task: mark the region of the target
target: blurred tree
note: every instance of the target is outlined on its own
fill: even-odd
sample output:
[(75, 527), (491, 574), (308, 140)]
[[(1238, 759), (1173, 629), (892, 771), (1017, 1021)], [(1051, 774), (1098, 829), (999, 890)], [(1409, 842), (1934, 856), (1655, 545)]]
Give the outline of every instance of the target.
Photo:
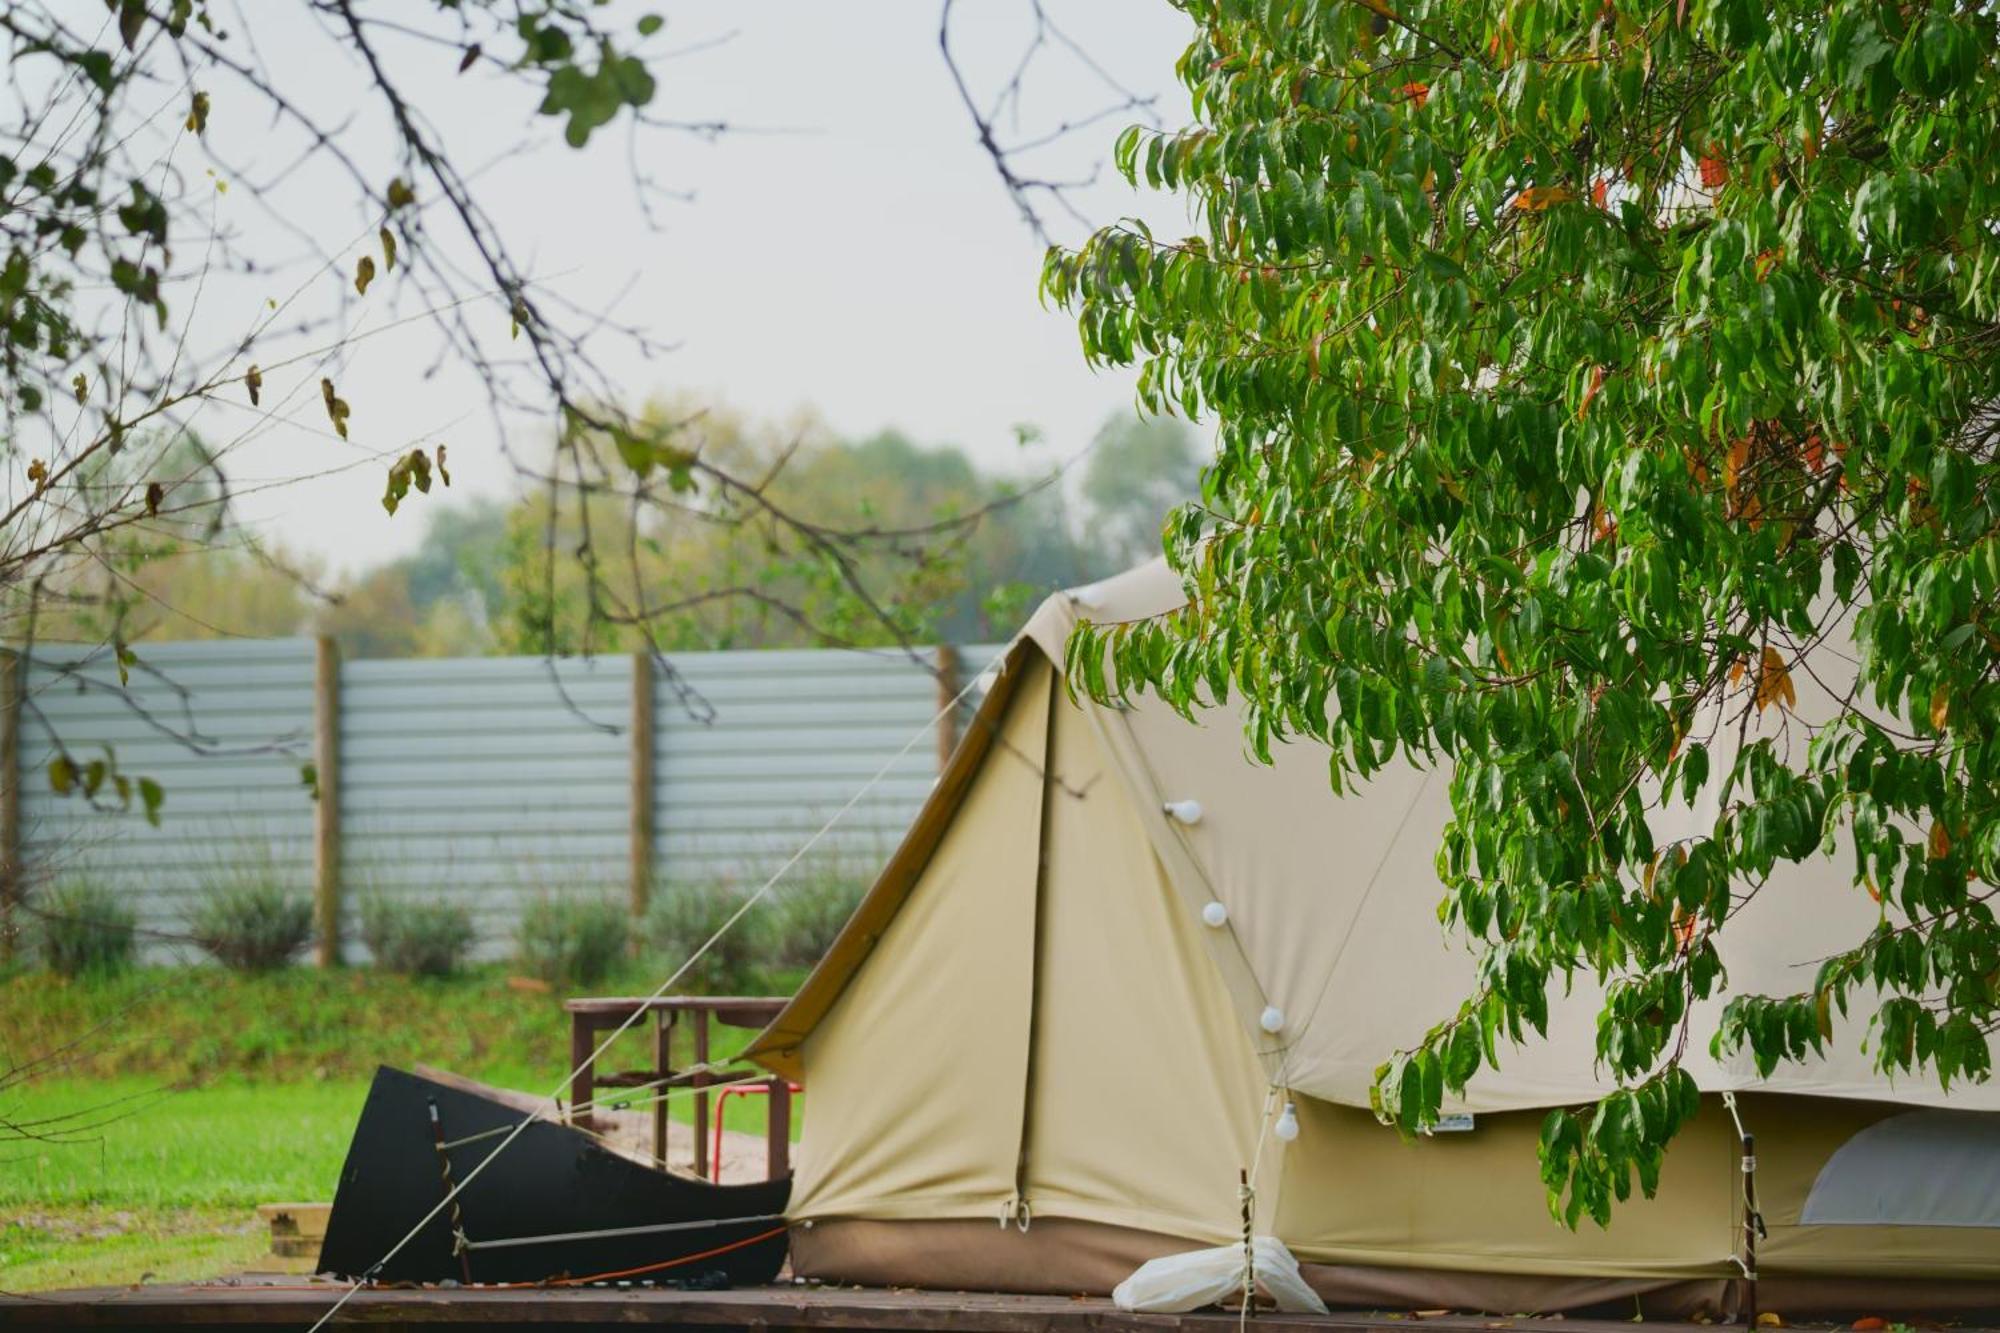
[(422, 543), (413, 553), (350, 578), (331, 597), (318, 618), (319, 630), (339, 638), (347, 652), (361, 657), (466, 656), (494, 652), (500, 642), (492, 623), (504, 604), (503, 566), (512, 507), (497, 499), (486, 498), (439, 506), (429, 511)]
[(232, 637), (281, 637), (302, 633), (310, 621), (312, 600), (303, 583), (314, 571), (310, 566), (302, 568), (284, 553), (270, 553), (245, 543), (216, 546), (185, 545), (149, 556), (129, 577), (136, 595), (127, 619), (126, 637), (135, 640), (193, 640)]
[(35, 637), (47, 642), (98, 643), (116, 636), (122, 642), (287, 636), (302, 632), (311, 619), (311, 600), (302, 583), (311, 573), (293, 566), (282, 553), (269, 553), (236, 534), (224, 534), (211, 544), (192, 537), (159, 535), (129, 536), (101, 545), (87, 571), (91, 578), (76, 585), (55, 581), (41, 590)]
[[(756, 515), (689, 502), (667, 511), (598, 493), (585, 510), (566, 492), (554, 518), (545, 488), (512, 500), (483, 498), (428, 507), (423, 538), (415, 552), (328, 584), (322, 570), (227, 527), (214, 535), (171, 520), (107, 546), (100, 572), (106, 585), (65, 614), (51, 601), (43, 633), (68, 638), (183, 639), (330, 632), (354, 655), (368, 657), (634, 650), (646, 640), (638, 627), (601, 608), (593, 629), (587, 603), (593, 581), (644, 614), (664, 651), (1005, 638), (1049, 592), (1103, 577), (1151, 555), (1166, 511), (1198, 488), (1199, 461), (1191, 433), (1178, 420), (1113, 417), (1102, 427), (1074, 499), (1060, 486), (995, 476), (952, 445), (924, 445), (891, 428), (851, 443), (838, 440), (810, 414), (764, 423), (727, 408), (665, 403), (642, 415), (661, 429), (699, 429), (704, 451), (744, 474), (768, 479), (768, 494), (801, 522), (879, 535), (883, 548), (862, 556), (858, 571), (875, 602), (813, 552), (788, 544)], [(678, 605), (654, 605), (670, 587)]]
[(1162, 531), (1170, 510), (1199, 496), (1202, 458), (1190, 428), (1180, 418), (1115, 413), (1099, 430), (1083, 475), (1081, 494), (1090, 512), (1089, 531), (1105, 553), (1120, 568), (1159, 556), (1163, 551)]
[[(663, 650), (803, 646), (881, 646), (1000, 637), (1012, 632), (1026, 607), (1051, 590), (1110, 573), (1118, 561), (1078, 538), (1066, 498), (1054, 481), (1021, 483), (986, 474), (957, 447), (922, 445), (895, 429), (843, 443), (809, 414), (783, 423), (754, 422), (731, 410), (665, 402), (639, 415), (656, 430), (678, 431), (697, 454), (759, 481), (755, 494), (636, 508), (605, 495), (562, 494), (554, 509), (546, 492), (528, 496), (507, 515), (501, 578), (505, 611), (493, 619), (501, 650), (522, 653), (626, 650), (643, 641), (642, 624)], [(837, 531), (845, 541), (817, 543), (798, 534)], [(787, 515), (780, 524), (765, 506)]]
[(447, 600), (461, 605), (470, 621), (485, 627), (503, 602), (502, 562), (510, 504), (502, 499), (482, 497), (438, 507), (430, 513), (423, 541), (417, 551), (397, 563), (405, 570), (411, 601), (417, 608), (429, 608)]

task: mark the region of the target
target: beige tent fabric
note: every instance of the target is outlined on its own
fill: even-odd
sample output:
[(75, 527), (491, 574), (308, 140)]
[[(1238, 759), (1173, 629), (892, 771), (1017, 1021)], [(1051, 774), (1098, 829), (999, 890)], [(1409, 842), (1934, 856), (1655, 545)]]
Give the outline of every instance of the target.
[(973, 1220), (895, 1221), (860, 1219), (820, 1220), (790, 1228), (790, 1260), (794, 1276), (883, 1287), (917, 1285), (933, 1289), (1056, 1295), (1105, 1294), (1147, 1260), (1195, 1248), (1184, 1238), (1048, 1216), (1024, 1231)]
[[(1025, 1233), (970, 1221), (878, 1221), (849, 1219), (792, 1228), (791, 1259), (795, 1275), (874, 1286), (920, 1285), (931, 1289), (1102, 1296), (1146, 1261), (1195, 1248), (1187, 1239), (1088, 1221), (1048, 1218)], [(1378, 1266), (1301, 1264), (1304, 1277), (1332, 1307), (1399, 1310), (1440, 1307), (1471, 1310), (1553, 1313), (1619, 1303), (1618, 1314), (1629, 1317), (1638, 1302), (1649, 1315), (1663, 1316), (1721, 1309), (1723, 1283), (1510, 1274), (1446, 1273)]]
[[(1225, 1243), (1240, 1236), (1238, 1169), (1254, 1157), (1266, 1082), (1198, 934), (1206, 929), (1183, 908), (1151, 848), (1134, 806), (1084, 709), (1058, 696), (1054, 712), (1040, 916), (1025, 1195), (1035, 1216), (1053, 1214)], [(1273, 1150), (1262, 1174), (1275, 1183), (1278, 1154)]]
[[(1046, 1213), (1223, 1242), (1237, 1235), (1239, 1167), (1252, 1158), (1267, 1085), (1189, 916), (1181, 912), (1087, 713), (1050, 689), (1053, 669), (1032, 651), (998, 733), (956, 814), (874, 949), (803, 1043), (799, 1061), (812, 1091), (791, 1215), (796, 1219), (998, 1216), (1020, 1188), (1029, 1219)], [(1273, 1197), (1281, 1155), (1271, 1141), (1263, 1174)], [(1209, 1169), (1161, 1170), (1164, 1161), (1206, 1164)]]
[[(875, 1286), (919, 1286), (947, 1290), (1102, 1296), (1145, 1261), (1195, 1247), (1184, 1239), (1083, 1221), (1046, 1219), (1025, 1233), (975, 1221), (824, 1221), (792, 1229), (791, 1260), (797, 1276)], [(1401, 1311), (1441, 1308), (1511, 1314), (1593, 1310), (1621, 1318), (1683, 1319), (1735, 1310), (1740, 1297), (1731, 1278), (1629, 1278), (1464, 1272), (1305, 1262), (1302, 1274), (1334, 1308)], [(1871, 1314), (1903, 1319), (1928, 1312), (2000, 1311), (2000, 1281), (1951, 1281), (1843, 1276), (1792, 1277), (1767, 1273), (1760, 1279), (1760, 1306), (1794, 1317)]]
[(1770, 1272), (1832, 1278), (1850, 1274), (1933, 1279), (2000, 1279), (2000, 1231), (1987, 1227), (1888, 1225), (1803, 1225), (1799, 1218), (1816, 1178), (1836, 1151), (1859, 1131), (1908, 1109), (1902, 1106), (1842, 1099), (1740, 1094), (1739, 1115), (1756, 1140), (1760, 1202), (1770, 1234), (1759, 1246), (1760, 1268)]
[[(1246, 758), (1235, 709), (1217, 709), (1191, 725), (1149, 697), (1124, 710), (1068, 700), (1052, 664), (1078, 614), (1122, 620), (1170, 608), (1180, 590), (1159, 565), (1045, 604), (1019, 642), (911, 833), (821, 965), (752, 1052), (812, 1090), (793, 1208), (797, 1272), (849, 1280), (1008, 1290), (1104, 1292), (1146, 1258), (1235, 1238), (1237, 1170), (1255, 1157), (1274, 1089), (1296, 1096), (1303, 1133), (1289, 1146), (1263, 1136), (1259, 1220), (1293, 1248), (1330, 1301), (1550, 1310), (1636, 1296), (1660, 1311), (1688, 1310), (1728, 1289), (1741, 1225), (1736, 1129), (1715, 1095), (1670, 1152), (1658, 1199), (1624, 1204), (1612, 1229), (1568, 1232), (1549, 1221), (1534, 1159), (1541, 1107), (1586, 1101), (1604, 1090), (1592, 1067), (1593, 987), (1554, 1003), (1552, 1037), (1510, 1051), (1470, 1089), (1476, 1128), (1407, 1144), (1363, 1111), (1375, 1063), (1451, 1013), (1472, 984), (1471, 952), (1439, 930), (1434, 846), (1449, 812), (1445, 775), (1396, 766), (1345, 799), (1331, 795), (1323, 756), (1309, 742), (1284, 747), (1271, 768)], [(1760, 1254), (1768, 1309), (1787, 1278), (1865, 1300), (1914, 1298), (1881, 1282), (1956, 1279), (1964, 1302), (2000, 1288), (2000, 1253), (1990, 1228), (1801, 1226), (1798, 1214), (1824, 1161), (1855, 1131), (1910, 1104), (2000, 1107), (2000, 1087), (1955, 1088), (1948, 1100), (1922, 1078), (1895, 1086), (1872, 1074), (1850, 1028), (1843, 1051), (1760, 1082), (1742, 1062), (1689, 1061), (1704, 1089), (1761, 1088), (1738, 1098), (1760, 1158), (1759, 1187), (1771, 1233)], [(1736, 989), (1796, 990), (1814, 958), (1864, 931), (1874, 907), (1831, 862), (1780, 875), (1732, 925), (1726, 960)], [(1164, 802), (1197, 799), (1204, 816), (1190, 827), (1166, 817)], [(1025, 1194), (1029, 1233), (993, 1224)], [(1200, 923), (1209, 901), (1228, 908), (1225, 929)], [(1258, 1027), (1266, 1005), (1284, 1016), (1275, 1038)]]
[[(1324, 748), (1306, 739), (1279, 748), (1274, 766), (1247, 757), (1237, 708), (1215, 707), (1191, 725), (1150, 694), (1105, 717), (1112, 750), (1157, 851), (1191, 908), (1212, 897), (1229, 909), (1227, 937), (1208, 940), (1245, 1029), (1267, 1054), (1272, 1079), (1307, 1095), (1364, 1107), (1375, 1066), (1453, 1012), (1470, 991), (1474, 960), (1462, 940), (1446, 939), (1434, 912), (1442, 893), (1433, 858), (1450, 811), (1447, 773), (1394, 765), (1343, 798), (1330, 792)], [(1721, 945), (1732, 993), (1790, 994), (1809, 985), (1816, 961), (1863, 938), (1878, 911), (1840, 858), (1784, 867), (1733, 922)], [(1767, 1080), (1741, 1054), (1716, 1062), (1702, 1045), (1686, 1062), (1703, 1089), (1758, 1089), (2000, 1111), (2000, 1081), (1943, 1089), (1926, 1076), (1893, 1081), (1875, 1072), (1861, 1046), (1866, 1020), (1842, 1022), (1828, 1056), (1780, 1066)], [(1610, 1087), (1593, 1066), (1597, 986), (1581, 978), (1568, 998), (1552, 996), (1550, 1037), (1502, 1053), (1501, 1067), (1475, 1077), (1461, 1109), (1492, 1112), (1592, 1100)], [(1132, 621), (1166, 613), (1185, 602), (1185, 592), (1161, 560), (1046, 602), (1024, 632), (1057, 662), (1076, 623)], [(1799, 718), (1826, 717), (1855, 666), (1845, 640), (1824, 646), (1795, 674)], [(1712, 816), (1713, 789), (1695, 812), (1677, 805), (1661, 813), (1656, 835), (1665, 839)], [(1157, 816), (1162, 801), (1192, 798), (1205, 808), (1201, 823), (1186, 828)], [(1281, 1010), (1286, 1024), (1274, 1042), (1256, 1024), (1267, 1004)], [(1752, 734), (1774, 735), (1787, 722), (1775, 709), (1757, 716)], [(1712, 1031), (1721, 1002), (1710, 1002), (1695, 1015), (1702, 1032)], [(1726, 770), (1730, 736), (1717, 735), (1713, 769)]]
[[(1220, 900), (1263, 997), (1241, 1020), (1268, 1053), (1273, 1082), (1351, 1106), (1366, 1106), (1375, 1068), (1394, 1051), (1414, 1044), (1474, 989), (1474, 956), (1440, 929), (1434, 909), (1444, 893), (1435, 871), (1436, 841), (1450, 813), (1446, 775), (1403, 766), (1386, 770), (1362, 792), (1344, 799), (1332, 795), (1323, 753), (1307, 742), (1281, 747), (1273, 767), (1246, 759), (1234, 710), (1188, 722), (1150, 698), (1115, 716), (1148, 767), (1148, 781), (1164, 801), (1193, 797), (1205, 808), (1199, 824), (1165, 828), (1200, 878), (1190, 897)], [(1468, 1099), (1472, 1110), (1540, 1108), (1577, 1098), (1598, 1085), (1591, 1072), (1593, 1012), (1581, 1003), (1554, 1007), (1551, 1040), (1504, 1053), (1499, 1071), (1484, 1071)], [(1274, 1038), (1256, 1026), (1265, 1004), (1278, 1008), (1285, 1024)]]
[[(983, 772), (986, 755), (997, 747), (1037, 771), (1045, 740), (1047, 699), (1053, 677), (1046, 664), (1026, 642), (1017, 642), (995, 665), (995, 678), (964, 730), (962, 739), (911, 827), (851, 917), (790, 1002), (743, 1055), (795, 1081), (804, 1077), (799, 1048), (841, 996), (855, 971), (871, 953), (957, 817), (970, 787)], [(1042, 703), (1025, 705), (1036, 721), (1020, 720), (1026, 731), (1013, 742), (1000, 743), (1015, 696), (1025, 681), (1035, 681)]]
[(789, 1215), (795, 1219), (843, 1215), (995, 1218), (1014, 1196), (1023, 1117), (1033, 977), (1034, 903), (1044, 758), (1053, 671), (1040, 661), (1026, 666), (1000, 721), (998, 741), (969, 783), (967, 797), (882, 933), (867, 966), (854, 973), (804, 1043), (803, 1062), (811, 1092)]
[(1669, 1152), (1657, 1197), (1626, 1202), (1608, 1230), (1586, 1222), (1573, 1233), (1551, 1221), (1537, 1167), (1538, 1112), (1480, 1114), (1473, 1129), (1407, 1141), (1363, 1111), (1307, 1098), (1298, 1107), (1303, 1132), (1288, 1153), (1278, 1212), (1278, 1232), (1304, 1261), (1500, 1273), (1667, 1279), (1734, 1276), (1738, 1155), (1727, 1116), (1718, 1105), (1707, 1106)]

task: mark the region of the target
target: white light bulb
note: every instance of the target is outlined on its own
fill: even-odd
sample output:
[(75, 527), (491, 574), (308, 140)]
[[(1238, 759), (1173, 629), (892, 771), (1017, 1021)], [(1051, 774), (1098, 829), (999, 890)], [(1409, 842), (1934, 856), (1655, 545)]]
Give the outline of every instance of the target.
[(1260, 1016), (1260, 1027), (1267, 1033), (1276, 1035), (1284, 1028), (1284, 1015), (1282, 1010), (1275, 1006), (1267, 1006)]
[(1289, 1100), (1285, 1103), (1282, 1113), (1273, 1126), (1273, 1132), (1278, 1139), (1285, 1142), (1295, 1141), (1300, 1135), (1300, 1125), (1297, 1117), (1295, 1104)]
[(1207, 926), (1220, 929), (1228, 922), (1228, 911), (1224, 904), (1219, 901), (1210, 901), (1203, 908), (1201, 913), (1202, 919)]
[(1184, 825), (1194, 825), (1203, 818), (1203, 808), (1198, 801), (1191, 799), (1183, 799), (1164, 803), (1163, 810), (1174, 820)]

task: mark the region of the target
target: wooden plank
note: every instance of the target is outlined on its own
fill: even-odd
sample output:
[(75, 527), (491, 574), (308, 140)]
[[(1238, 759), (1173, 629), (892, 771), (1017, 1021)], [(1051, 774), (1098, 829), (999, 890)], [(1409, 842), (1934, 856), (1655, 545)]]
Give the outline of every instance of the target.
[(331, 1203), (272, 1203), (258, 1205), (256, 1211), (269, 1228), (271, 1244), (270, 1253), (275, 1258), (317, 1260), (324, 1239)]
[(939, 715), (936, 725), (936, 745), (937, 767), (940, 775), (946, 770), (959, 739), (959, 724), (958, 709), (954, 706), (961, 688), (959, 651), (954, 644), (938, 644), (935, 655), (936, 689), (936, 705)]
[(317, 934), (316, 961), (322, 968), (336, 965), (341, 961), (340, 920), (341, 843), (340, 838), (340, 658), (337, 642), (328, 635), (316, 639), (314, 710), (314, 756), (317, 794), (314, 831), (314, 903)]
[(766, 1174), (769, 1179), (776, 1179), (790, 1172), (789, 1151), (791, 1116), (791, 1094), (789, 1081), (782, 1077), (773, 1077), (768, 1085)]
[(589, 1128), (591, 1124), (591, 1105), (595, 1098), (594, 1078), (595, 1028), (590, 1015), (572, 1012), (570, 1062), (573, 1073), (569, 1084), (570, 1102), (570, 1122), (581, 1128)]
[(574, 997), (563, 1000), (563, 1007), (569, 1014), (619, 1020), (630, 1017), (635, 1010), (689, 1012), (706, 1012), (724, 1026), (761, 1028), (782, 1010), (787, 1001), (783, 997), (669, 996), (650, 999), (643, 997)]
[[(677, 1016), (673, 1011), (667, 1010), (656, 1014), (654, 1036), (654, 1052), (655, 1068), (660, 1078), (667, 1077), (672, 1068), (672, 1039)], [(670, 1104), (662, 1089), (652, 1107), (653, 1158), (658, 1166), (666, 1167), (668, 1157)], [(697, 1136), (701, 1127), (695, 1126)]]
[(551, 1121), (561, 1121), (560, 1108), (551, 1104), (548, 1098), (524, 1091), (499, 1087), (418, 1061), (411, 1066), (411, 1072), (422, 1078), (493, 1101), (524, 1114)]
[(709, 1170), (710, 1096), (704, 1089), (710, 1081), (710, 1076), (704, 1068), (710, 1057), (708, 1020), (710, 1015), (706, 1010), (697, 1009), (691, 1012), (692, 1040), (692, 1062), (695, 1072), (689, 1083), (698, 1090), (692, 1096), (693, 1150), (693, 1170), (696, 1177), (707, 1178)]
[[(782, 1285), (720, 1292), (687, 1292), (661, 1288), (369, 1289), (357, 1293), (340, 1312), (339, 1321), (385, 1328), (449, 1325), (545, 1325), (606, 1329), (640, 1323), (692, 1328), (882, 1330), (891, 1333), (1236, 1333), (1241, 1324), (1234, 1313), (1138, 1314), (1119, 1311), (1106, 1299)], [(172, 1327), (308, 1327), (346, 1291), (345, 1282), (252, 1276), (221, 1284), (103, 1288), (0, 1298), (0, 1322), (11, 1330)], [(1406, 1313), (1337, 1312), (1329, 1316), (1297, 1316), (1261, 1312), (1249, 1324), (1262, 1333), (1406, 1333), (1414, 1324), (1448, 1333), (1630, 1333), (1629, 1321), (1466, 1316), (1414, 1317)], [(1648, 1322), (1649, 1333), (1695, 1333), (1696, 1325)]]

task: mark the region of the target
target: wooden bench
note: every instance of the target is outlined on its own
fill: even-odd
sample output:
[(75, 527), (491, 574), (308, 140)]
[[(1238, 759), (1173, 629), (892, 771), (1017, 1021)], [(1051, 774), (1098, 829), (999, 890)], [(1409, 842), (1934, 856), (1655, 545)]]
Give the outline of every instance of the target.
[[(668, 1150), (669, 1101), (663, 1094), (673, 1087), (694, 1087), (694, 1174), (706, 1177), (709, 1173), (708, 1123), (711, 1094), (703, 1090), (717, 1080), (701, 1067), (710, 1061), (710, 1023), (761, 1031), (788, 1002), (782, 997), (673, 996), (669, 997), (577, 997), (563, 1002), (571, 1020), (570, 1063), (576, 1072), (569, 1087), (571, 1122), (588, 1129), (598, 1088), (642, 1088), (653, 1094), (653, 1156), (664, 1165)], [(614, 1031), (632, 1019), (631, 1028), (642, 1029), (650, 1016), (653, 1028), (653, 1068), (600, 1073), (593, 1058), (602, 1033)], [(769, 1089), (767, 1140), (767, 1176), (773, 1180), (788, 1173), (792, 1090), (785, 1079), (774, 1077), (764, 1081)], [(693, 1072), (677, 1073), (672, 1066), (672, 1033), (685, 1021), (691, 1033)]]

